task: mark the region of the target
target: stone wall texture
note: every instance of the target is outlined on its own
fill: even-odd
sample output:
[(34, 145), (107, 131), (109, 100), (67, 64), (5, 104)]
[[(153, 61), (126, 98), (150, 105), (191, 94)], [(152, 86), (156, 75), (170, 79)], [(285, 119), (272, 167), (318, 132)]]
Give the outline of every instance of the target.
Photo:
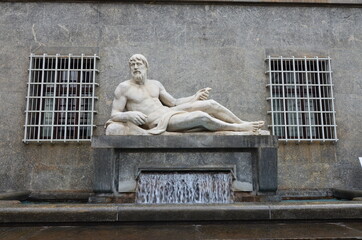
[(28, 3), (0, 2), (0, 153), (0, 191), (27, 189), (35, 191), (90, 191), (92, 187), (93, 163), (91, 159), (92, 151), (90, 144), (24, 144), (22, 140), (24, 132), (26, 94), (30, 53), (67, 54), (96, 54), (100, 55), (97, 94), (99, 98), (96, 105), (98, 113), (95, 117), (97, 135), (104, 134), (103, 125), (109, 117), (114, 90), (118, 83), (129, 78), (128, 59), (133, 53), (143, 53), (150, 63), (149, 77), (160, 80), (172, 95), (179, 97), (191, 95), (201, 87), (212, 87), (211, 97), (229, 108), (244, 120), (265, 119), (270, 124), (268, 95), (265, 57), (269, 55), (278, 56), (331, 56), (332, 62), (336, 116), (339, 142), (335, 143), (325, 143), (279, 144), (279, 189), (302, 189), (339, 187), (348, 188), (362, 188), (362, 169), (358, 160), (362, 155), (362, 8), (332, 6), (328, 7), (308, 6), (250, 5), (236, 4), (223, 5), (201, 4), (61, 3), (32, 2)]

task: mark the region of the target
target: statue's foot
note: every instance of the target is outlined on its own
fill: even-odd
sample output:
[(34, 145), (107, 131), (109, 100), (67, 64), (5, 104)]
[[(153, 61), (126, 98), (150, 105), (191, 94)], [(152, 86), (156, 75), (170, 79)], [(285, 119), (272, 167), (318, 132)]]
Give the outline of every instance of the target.
[(263, 121), (257, 121), (259, 125), (259, 128), (258, 129), (262, 128), (264, 126), (265, 122)]
[(237, 131), (243, 131), (252, 132), (256, 132), (261, 129), (264, 125), (264, 121), (256, 121), (254, 122), (244, 122), (240, 124), (236, 124), (238, 125), (238, 127)]

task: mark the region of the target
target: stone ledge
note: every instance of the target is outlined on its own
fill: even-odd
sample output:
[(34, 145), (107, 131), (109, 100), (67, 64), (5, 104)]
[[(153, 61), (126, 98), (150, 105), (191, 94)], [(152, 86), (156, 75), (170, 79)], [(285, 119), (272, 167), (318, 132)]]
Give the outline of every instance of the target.
[[(121, 3), (146, 3), (150, 4), (165, 3), (172, 3), (176, 4), (181, 3), (185, 3), (196, 4), (194, 3), (203, 4), (211, 4), (215, 3), (228, 4), (258, 4), (279, 5), (283, 4), (294, 5), (304, 5), (309, 6), (307, 5), (313, 6), (320, 5), (324, 6), (333, 5), (338, 5), (351, 6), (355, 5), (360, 6), (362, 5), (362, 0), (105, 0), (102, 2)], [(55, 0), (57, 1), (51, 0), (0, 0), (0, 2), (60, 2), (85, 3), (100, 2), (96, 0)]]
[(340, 199), (346, 199), (351, 200), (355, 198), (362, 197), (362, 190), (344, 189), (332, 189), (333, 193), (333, 196)]
[(208, 134), (206, 135), (189, 134), (185, 135), (165, 135), (147, 136), (149, 135), (141, 136), (94, 136), (92, 139), (92, 148), (108, 148), (131, 149), (196, 149), (207, 149), (236, 148), (234, 149), (247, 148), (272, 147), (277, 147), (278, 145), (277, 137), (273, 136), (259, 135), (216, 135)]
[(70, 202), (72, 201), (83, 202), (87, 202), (90, 197), (94, 195), (94, 193), (89, 191), (33, 191), (26, 200), (36, 202), (36, 201), (49, 202), (58, 202), (58, 203), (66, 201)]
[(27, 199), (31, 192), (26, 190), (22, 191), (16, 191), (0, 192), (0, 200), (23, 200)]
[(339, 219), (362, 219), (362, 204), (358, 205), (354, 205), (347, 202), (345, 203), (332, 204), (330, 203), (326, 204), (322, 203), (316, 204), (306, 204), (284, 205), (272, 205), (270, 209), (271, 211), (271, 219), (274, 220), (316, 220)]
[(72, 222), (112, 222), (117, 221), (117, 214), (118, 207), (111, 205), (100, 205), (78, 204), (22, 204), (20, 205), (2, 205), (0, 209), (0, 223), (32, 223), (47, 222), (51, 223)]
[(0, 223), (39, 223), (43, 222), (52, 223), (79, 222), (129, 222), (170, 221), (242, 221), (251, 220), (256, 221), (285, 220), (338, 220), (342, 219), (349, 220), (362, 220), (362, 203), (356, 202), (340, 202), (332, 203), (314, 202), (312, 203), (272, 203), (266, 204), (248, 203), (217, 205), (155, 205), (119, 204), (48, 204), (44, 205), (36, 204), (23, 205), (15, 204), (2, 205), (0, 209)]

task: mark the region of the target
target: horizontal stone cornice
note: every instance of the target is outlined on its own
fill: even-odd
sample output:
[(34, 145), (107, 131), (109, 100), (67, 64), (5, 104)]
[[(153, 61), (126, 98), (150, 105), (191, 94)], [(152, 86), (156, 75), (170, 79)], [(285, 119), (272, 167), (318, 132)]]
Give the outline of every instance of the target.
[(0, 0), (0, 2), (59, 2), (94, 3), (140, 3), (159, 4), (163, 3), (178, 4), (190, 3), (191, 4), (249, 4), (277, 5), (302, 5), (313, 6), (318, 5), (322, 6), (335, 5), (357, 7), (362, 7), (362, 0), (105, 0), (101, 1), (93, 0)]

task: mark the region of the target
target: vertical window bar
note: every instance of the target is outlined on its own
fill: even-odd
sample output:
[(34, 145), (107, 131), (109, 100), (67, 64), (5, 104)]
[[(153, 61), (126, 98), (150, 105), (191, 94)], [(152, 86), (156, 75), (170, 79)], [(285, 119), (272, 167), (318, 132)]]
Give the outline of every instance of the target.
[(47, 104), (48, 99), (47, 90), (48, 85), (47, 84), (49, 80), (49, 65), (50, 59), (47, 59), (45, 67), (45, 73), (43, 87), (44, 88), (42, 92), (43, 98), (44, 98), (42, 102), (43, 102), (43, 106), (41, 110), (43, 113), (43, 115), (41, 119), (39, 120), (42, 122), (41, 133), (41, 139), (45, 139), (47, 135), (48, 127), (44, 126), (47, 124), (46, 118), (48, 117)]
[(87, 124), (90, 125), (90, 135), (88, 136), (93, 136), (93, 118), (94, 112), (95, 94), (95, 87), (96, 69), (96, 62), (97, 58), (96, 54), (94, 54), (93, 59), (93, 70), (92, 87), (92, 104), (91, 108), (90, 117), (91, 118), (89, 122), (87, 120)]
[(40, 93), (37, 94), (37, 96), (40, 96), (39, 110), (38, 123), (38, 142), (39, 142), (41, 134), (42, 122), (42, 115), (43, 91), (44, 81), (45, 69), (46, 55), (45, 52), (43, 55), (42, 72), (40, 89)]
[(272, 134), (274, 135), (276, 134), (275, 127), (276, 129), (274, 122), (274, 98), (273, 89), (272, 76), (271, 61), (271, 56), (268, 56), (269, 76), (269, 81), (270, 87), (269, 85), (270, 94), (271, 110), (272, 128)]
[(282, 86), (283, 108), (284, 125), (285, 139), (287, 142), (288, 138), (288, 129), (286, 108), (286, 101), (285, 96), (286, 98), (285, 91), (285, 86), (284, 71), (283, 62), (283, 58), (282, 56), (280, 57), (281, 61), (281, 76)]
[[(59, 110), (60, 92), (62, 89), (62, 84), (61, 86), (62, 78), (62, 71), (63, 58), (58, 55), (58, 65), (59, 73), (58, 72), (57, 77), (59, 74), (59, 79), (56, 82), (57, 86), (57, 90), (54, 95), (56, 96), (55, 99), (56, 99), (55, 106), (54, 110)], [(55, 123), (54, 132), (55, 136), (54, 138), (55, 140), (59, 138), (59, 123), (60, 113), (58, 112), (56, 112)]]
[[(331, 95), (330, 94), (332, 90), (328, 80), (328, 75), (327, 70), (328, 72), (327, 66), (328, 62), (327, 60), (323, 60), (323, 70), (324, 72), (322, 73), (323, 79), (323, 83), (325, 84), (324, 89), (325, 87), (325, 98), (324, 103), (326, 104), (325, 108), (327, 109), (325, 110), (331, 111), (332, 109), (330, 102), (331, 104), (331, 98), (330, 100)], [(333, 136), (333, 126), (332, 128), (333, 122), (333, 113), (327, 113), (329, 114), (325, 114), (328, 121), (326, 124), (326, 125), (330, 125), (326, 128), (327, 134), (326, 138), (329, 139), (335, 138)]]
[(297, 139), (299, 143), (300, 141), (300, 135), (299, 122), (298, 101), (297, 86), (296, 69), (295, 62), (295, 58), (293, 55), (292, 59), (293, 63), (293, 76), (294, 80), (295, 102), (295, 109), (297, 130)]
[(319, 100), (320, 110), (318, 114), (319, 116), (320, 114), (320, 123), (321, 127), (317, 127), (322, 130), (322, 137), (324, 143), (325, 141), (324, 125), (323, 114), (323, 105), (322, 100), (323, 98), (321, 86), (320, 74), (319, 67), (319, 59), (320, 58), (316, 57), (316, 61), (317, 79)]
[(34, 100), (30, 98), (31, 86), (33, 70), (33, 65), (34, 57), (33, 59), (34, 54), (32, 52), (30, 56), (29, 70), (28, 81), (27, 98), (26, 108), (25, 113), (26, 113), (25, 118), (25, 126), (24, 137), (23, 142), (27, 142), (28, 138), (28, 128), (29, 114), (29, 110), (30, 101), (31, 99), (33, 105)]
[(310, 137), (309, 135), (311, 142), (313, 137), (312, 134), (312, 127), (310, 107), (310, 103), (309, 88), (308, 70), (308, 69), (306, 56), (305, 58), (304, 56), (304, 58), (305, 70), (306, 82), (307, 102), (308, 113), (309, 125), (309, 131)]
[(83, 68), (84, 54), (81, 55), (80, 68), (80, 73), (79, 90), (79, 96), (78, 119), (78, 125), (77, 138), (78, 143), (80, 138), (81, 121), (82, 107), (81, 109), (82, 99), (82, 92), (83, 74)]
[(67, 91), (66, 95), (65, 108), (65, 115), (64, 132), (64, 142), (66, 141), (68, 136), (67, 137), (68, 127), (68, 110), (69, 98), (70, 78), (71, 60), (71, 58), (72, 54), (69, 54), (68, 57), (68, 61), (67, 78), (67, 82), (66, 87), (67, 85), (66, 91)]
[(338, 141), (337, 134), (336, 126), (335, 111), (334, 100), (334, 96), (332, 86), (333, 86), (332, 75), (331, 64), (331, 60), (329, 56), (328, 59), (328, 70), (330, 85), (331, 91), (331, 97), (332, 113), (333, 120), (334, 136), (335, 141)]
[[(35, 102), (35, 105), (34, 110), (39, 110), (38, 108), (39, 100), (37, 96), (37, 86), (38, 79), (40, 75), (40, 71), (34, 71), (34, 77), (32, 83), (33, 90), (32, 91), (32, 97)], [(31, 125), (34, 125), (30, 128), (32, 129), (32, 139), (36, 139), (37, 138), (36, 131), (38, 129), (34, 126), (37, 124), (37, 118), (38, 112), (32, 112), (31, 119)], [(39, 68), (39, 58), (36, 58), (36, 59), (38, 63), (38, 70)]]
[[(280, 125), (282, 122), (283, 117), (282, 106), (282, 99), (280, 99), (281, 90), (281, 86), (279, 85), (276, 88), (277, 92), (277, 96), (280, 98), (277, 100), (278, 106), (278, 112), (277, 114), (278, 118), (277, 118)], [(278, 61), (273, 61), (275, 66), (276, 66), (276, 70), (275, 75), (277, 80), (276, 83), (279, 84), (280, 84), (281, 83), (280, 70), (279, 66), (280, 62)], [(280, 135), (280, 136), (285, 138), (284, 130), (283, 132), (281, 126), (277, 126), (279, 127), (277, 128)]]
[(55, 64), (54, 77), (54, 81), (53, 98), (53, 107), (52, 111), (53, 111), (52, 117), (51, 130), (51, 142), (53, 142), (54, 137), (54, 133), (55, 129), (54, 124), (56, 104), (57, 87), (58, 75), (58, 68), (59, 54), (56, 54), (55, 59)]
[(323, 74), (324, 76), (324, 82), (325, 82), (327, 86), (326, 89), (328, 89), (328, 102), (327, 100), (328, 104), (328, 109), (331, 110), (333, 109), (331, 103), (332, 102), (331, 97), (332, 97), (331, 95), (333, 91), (331, 81), (330, 83), (329, 75), (327, 67), (328, 67), (328, 63), (329, 62), (325, 61), (325, 73)]

